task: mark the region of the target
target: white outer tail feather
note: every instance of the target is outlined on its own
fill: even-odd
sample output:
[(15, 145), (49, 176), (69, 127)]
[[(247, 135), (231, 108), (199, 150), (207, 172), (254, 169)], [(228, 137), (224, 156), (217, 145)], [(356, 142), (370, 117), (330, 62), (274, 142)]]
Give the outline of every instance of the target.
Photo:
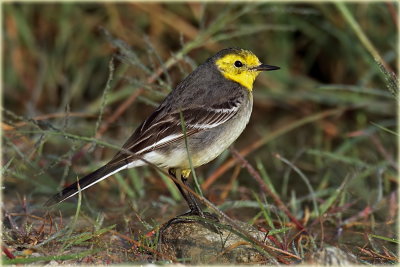
[(120, 171), (121, 170), (144, 165), (145, 164), (143, 161), (139, 160), (132, 162), (117, 169), (112, 172), (111, 172), (100, 178), (88, 185), (75, 192), (71, 195), (61, 201), (64, 201), (72, 197), (88, 188), (97, 183)]

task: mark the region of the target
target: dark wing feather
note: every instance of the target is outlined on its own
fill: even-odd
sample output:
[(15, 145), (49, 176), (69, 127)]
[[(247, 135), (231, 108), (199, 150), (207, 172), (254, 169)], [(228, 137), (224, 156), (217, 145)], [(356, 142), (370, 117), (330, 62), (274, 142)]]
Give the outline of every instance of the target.
[[(181, 141), (184, 137), (181, 124), (181, 112), (185, 124), (187, 137), (199, 132), (216, 127), (226, 122), (236, 115), (242, 103), (241, 99), (231, 99), (223, 103), (217, 104), (207, 107), (200, 106), (187, 108), (180, 111), (171, 112), (159, 117), (150, 118), (151, 124), (147, 119), (128, 140), (124, 145), (121, 151), (115, 156), (111, 162), (116, 163), (123, 161), (134, 161), (136, 157), (157, 149), (164, 147), (174, 142)], [(123, 152), (128, 150), (130, 153)]]

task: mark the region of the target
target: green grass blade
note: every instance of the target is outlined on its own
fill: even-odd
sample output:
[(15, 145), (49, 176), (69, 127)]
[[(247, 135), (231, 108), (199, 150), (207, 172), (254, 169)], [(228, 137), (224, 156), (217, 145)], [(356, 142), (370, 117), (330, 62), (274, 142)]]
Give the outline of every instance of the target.
[(45, 261), (45, 262), (49, 261), (49, 262), (54, 260), (57, 261), (61, 261), (77, 259), (81, 259), (87, 256), (92, 255), (99, 252), (103, 250), (104, 249), (94, 249), (92, 250), (85, 251), (83, 252), (70, 254), (62, 255), (45, 256), (33, 257), (25, 258), (5, 259), (3, 257), (3, 263), (7, 265), (18, 264), (25, 264), (41, 262)]
[(167, 176), (163, 173), (158, 171), (158, 173), (163, 181), (167, 187), (172, 196), (175, 201), (180, 201), (182, 198), (180, 193), (173, 181)]
[(261, 208), (262, 213), (264, 216), (264, 218), (269, 226), (270, 227), (273, 229), (275, 229), (275, 227), (273, 223), (272, 219), (269, 212), (265, 207), (259, 198), (257, 194), (253, 192), (253, 196), (254, 196), (256, 200), (259, 205), (260, 210)]
[(394, 135), (398, 137), (399, 135), (400, 134), (387, 128), (373, 122), (370, 123), (382, 130), (389, 133)]
[(373, 234), (368, 234), (369, 237), (375, 238), (383, 240), (394, 243), (399, 244), (400, 244), (400, 240), (399, 239), (391, 238), (386, 237)]
[(97, 237), (113, 229), (117, 225), (111, 225), (111, 226), (104, 228), (94, 232), (86, 232), (70, 238), (70, 242), (63, 248), (65, 249), (69, 247), (74, 245), (78, 245), (82, 243), (95, 237)]
[(136, 198), (136, 194), (128, 184), (125, 180), (120, 173), (117, 173), (113, 175), (117, 181), (124, 192), (131, 198)]
[(182, 131), (184, 136), (185, 146), (190, 167), (193, 177), (196, 192), (199, 193), (200, 196), (204, 197), (203, 193), (199, 184), (195, 170), (193, 166), (192, 160), (189, 149), (187, 137), (186, 126), (183, 116), (183, 114), (184, 113), (180, 112), (180, 116)]

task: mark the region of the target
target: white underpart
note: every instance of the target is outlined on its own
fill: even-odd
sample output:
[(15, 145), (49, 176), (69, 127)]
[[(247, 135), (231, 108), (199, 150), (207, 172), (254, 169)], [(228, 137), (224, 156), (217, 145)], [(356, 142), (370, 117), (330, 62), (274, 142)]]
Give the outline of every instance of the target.
[(187, 161), (187, 154), (185, 149), (177, 149), (172, 151), (171, 150), (171, 154), (167, 155), (160, 153), (156, 151), (152, 151), (145, 154), (143, 158), (147, 161), (152, 163), (162, 168), (167, 168), (175, 166), (181, 166), (183, 162)]

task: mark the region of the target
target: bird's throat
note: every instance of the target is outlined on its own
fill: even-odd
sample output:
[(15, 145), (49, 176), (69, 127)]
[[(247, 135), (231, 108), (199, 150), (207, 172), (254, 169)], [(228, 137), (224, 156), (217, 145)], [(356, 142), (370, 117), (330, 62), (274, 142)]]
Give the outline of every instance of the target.
[(248, 90), (251, 92), (253, 89), (253, 85), (255, 80), (259, 73), (255, 71), (249, 71), (247, 72), (237, 73), (233, 74), (225, 72), (224, 74), (223, 72), (224, 77), (228, 79), (236, 82), (243, 86)]

